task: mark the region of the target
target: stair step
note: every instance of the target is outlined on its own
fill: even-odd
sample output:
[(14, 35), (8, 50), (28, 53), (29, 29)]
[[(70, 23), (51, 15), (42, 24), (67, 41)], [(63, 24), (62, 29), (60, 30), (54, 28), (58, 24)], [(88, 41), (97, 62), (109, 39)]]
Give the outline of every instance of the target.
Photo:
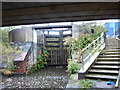
[(120, 55), (99, 55), (99, 57), (120, 57)]
[(106, 52), (103, 54), (120, 54), (120, 52)]
[(105, 68), (115, 69), (119, 69), (120, 67), (120, 66), (103, 66), (99, 65), (95, 65), (91, 67), (96, 68), (104, 68), (107, 69)]
[(107, 49), (109, 50), (104, 50), (108, 52), (109, 51), (119, 51), (120, 53), (120, 49)]
[(105, 61), (119, 61), (120, 59), (120, 58), (97, 58), (97, 60), (99, 60), (102, 61), (100, 60)]
[(120, 49), (120, 47), (112, 47), (114, 48), (110, 48), (113, 49)]
[(110, 50), (120, 50), (120, 48), (110, 48), (112, 49), (107, 49)]
[(119, 59), (120, 61), (120, 58), (97, 58), (100, 59), (110, 59), (114, 60)]
[(106, 44), (106, 46), (116, 46), (111, 44), (110, 44)]
[(85, 77), (89, 78), (93, 78), (106, 79), (117, 79), (117, 76), (104, 75), (94, 74), (89, 74), (85, 75)]
[(100, 70), (92, 69), (87, 72), (91, 72), (104, 73), (109, 73), (114, 74), (118, 74), (118, 71), (116, 70)]
[(104, 61), (106, 62), (101, 61), (99, 62), (95, 62), (95, 64), (120, 64), (120, 62), (108, 62)]
[(108, 50), (105, 52), (120, 52), (120, 50)]

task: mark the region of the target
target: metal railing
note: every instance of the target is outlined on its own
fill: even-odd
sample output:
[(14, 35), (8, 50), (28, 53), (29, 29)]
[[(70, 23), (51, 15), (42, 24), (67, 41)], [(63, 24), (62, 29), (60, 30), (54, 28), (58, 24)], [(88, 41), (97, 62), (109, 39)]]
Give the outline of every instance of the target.
[[(81, 62), (82, 66), (83, 71), (84, 70), (84, 66), (86, 63), (87, 62), (91, 63), (90, 62), (90, 56), (91, 58), (92, 54), (93, 56), (96, 51), (97, 50), (101, 47), (100, 46), (104, 45), (105, 40), (104, 39), (104, 32), (102, 32), (100, 36), (101, 37), (99, 37), (91, 43), (81, 51), (81, 58), (82, 64)], [(87, 53), (86, 54), (86, 52), (87, 52)]]
[(119, 87), (120, 89), (120, 67), (119, 69), (118, 76), (115, 86), (116, 88)]

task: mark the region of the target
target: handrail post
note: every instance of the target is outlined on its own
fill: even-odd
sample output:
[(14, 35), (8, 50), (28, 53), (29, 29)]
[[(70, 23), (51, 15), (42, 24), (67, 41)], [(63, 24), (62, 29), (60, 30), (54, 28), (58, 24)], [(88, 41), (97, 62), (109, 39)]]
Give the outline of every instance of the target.
[(105, 33), (103, 33), (103, 45), (105, 43), (105, 39), (106, 37)]
[(101, 40), (101, 44), (103, 44), (104, 40), (104, 36), (103, 38), (104, 34), (102, 32)]
[(96, 40), (93, 45), (94, 49), (95, 48)]
[[(90, 47), (88, 47), (88, 54), (90, 54)], [(90, 63), (90, 59), (89, 57), (89, 61)]]
[(84, 71), (84, 66), (83, 55), (83, 50), (81, 53), (81, 58), (82, 64), (82, 68)]
[(100, 44), (102, 44), (102, 34), (100, 37)]

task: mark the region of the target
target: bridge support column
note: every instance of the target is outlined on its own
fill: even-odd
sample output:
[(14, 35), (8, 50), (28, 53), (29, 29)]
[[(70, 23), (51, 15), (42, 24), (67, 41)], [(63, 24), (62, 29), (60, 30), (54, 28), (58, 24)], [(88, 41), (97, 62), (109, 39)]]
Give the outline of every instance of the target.
[[(80, 35), (79, 29), (79, 25), (76, 25), (76, 24), (72, 26), (72, 38), (76, 38), (75, 39), (79, 37)], [(73, 61), (74, 60), (78, 59), (78, 57), (77, 52), (74, 52), (72, 56)]]
[(33, 29), (33, 50), (34, 54), (33, 59), (34, 59), (34, 63), (36, 63), (37, 53), (37, 31)]

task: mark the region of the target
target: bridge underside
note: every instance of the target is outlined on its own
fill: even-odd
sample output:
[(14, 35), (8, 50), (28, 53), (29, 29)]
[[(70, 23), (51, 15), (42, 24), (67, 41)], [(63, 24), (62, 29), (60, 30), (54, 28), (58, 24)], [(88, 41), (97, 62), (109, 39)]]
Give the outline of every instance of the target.
[(61, 22), (74, 21), (78, 21), (95, 20), (112, 19), (116, 19), (120, 18), (118, 17), (119, 3), (117, 2), (93, 2), (85, 3), (81, 2), (77, 3), (75, 2), (70, 3), (66, 2), (67, 3), (59, 2), (55, 3), (51, 2), (47, 3), (39, 2), (3, 2), (2, 5), (2, 26), (10, 26), (17, 25), (34, 24), (46, 23), (53, 22)]

